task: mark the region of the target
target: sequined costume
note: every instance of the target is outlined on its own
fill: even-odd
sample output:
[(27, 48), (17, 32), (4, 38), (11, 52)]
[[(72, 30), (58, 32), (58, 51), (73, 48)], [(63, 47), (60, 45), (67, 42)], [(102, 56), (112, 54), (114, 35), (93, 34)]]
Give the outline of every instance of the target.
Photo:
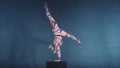
[[(53, 43), (49, 45), (49, 49), (55, 53), (56, 53), (59, 61), (61, 60), (61, 53), (60, 48), (63, 43), (62, 37), (64, 36), (70, 38), (71, 38), (79, 43), (80, 43), (80, 40), (78, 39), (74, 36), (59, 28), (58, 24), (56, 22), (50, 13), (47, 6), (45, 4), (46, 15), (48, 18), (52, 27), (52, 31), (54, 35), (54, 39)], [(64, 33), (65, 33), (65, 34), (64, 35)]]

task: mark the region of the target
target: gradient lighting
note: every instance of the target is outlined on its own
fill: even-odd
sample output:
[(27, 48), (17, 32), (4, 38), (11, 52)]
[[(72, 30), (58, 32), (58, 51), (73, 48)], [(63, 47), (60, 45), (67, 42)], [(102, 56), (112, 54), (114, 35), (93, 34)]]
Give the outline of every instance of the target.
[[(46, 0), (47, 3), (48, 1), (48, 5), (53, 16), (58, 23), (61, 28), (74, 35), (81, 39), (82, 43), (82, 47), (75, 42), (70, 39), (66, 38), (63, 38), (64, 43), (61, 49), (62, 51), (62, 60), (66, 60), (68, 64), (68, 68), (120, 68), (120, 36), (119, 38), (120, 32), (120, 18), (120, 1), (116, 0), (63, 0)], [(50, 51), (48, 49), (49, 44), (53, 41), (53, 36), (49, 22), (49, 21), (46, 17), (44, 8), (43, 7), (44, 1), (42, 0), (22, 0), (18, 1), (14, 0), (1, 0), (0, 3), (1, 8), (0, 15), (0, 64), (0, 68), (14, 68), (45, 68), (46, 62), (46, 61), (51, 60), (53, 60), (57, 58), (55, 54), (54, 54)]]

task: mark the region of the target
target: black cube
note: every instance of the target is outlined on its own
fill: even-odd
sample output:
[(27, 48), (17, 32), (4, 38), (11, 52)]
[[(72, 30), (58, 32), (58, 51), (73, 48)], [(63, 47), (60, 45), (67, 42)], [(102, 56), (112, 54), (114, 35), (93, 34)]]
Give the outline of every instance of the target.
[(67, 62), (65, 61), (55, 62), (57, 61), (47, 61), (46, 66), (46, 68), (67, 68)]

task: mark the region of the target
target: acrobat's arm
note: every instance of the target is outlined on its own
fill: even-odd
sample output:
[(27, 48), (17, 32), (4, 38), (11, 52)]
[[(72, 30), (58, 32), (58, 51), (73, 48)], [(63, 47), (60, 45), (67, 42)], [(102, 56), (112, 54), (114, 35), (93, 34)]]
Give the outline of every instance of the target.
[(46, 15), (50, 21), (50, 23), (52, 26), (53, 28), (56, 23), (54, 19), (50, 13), (46, 2), (44, 6), (44, 7), (46, 11)]

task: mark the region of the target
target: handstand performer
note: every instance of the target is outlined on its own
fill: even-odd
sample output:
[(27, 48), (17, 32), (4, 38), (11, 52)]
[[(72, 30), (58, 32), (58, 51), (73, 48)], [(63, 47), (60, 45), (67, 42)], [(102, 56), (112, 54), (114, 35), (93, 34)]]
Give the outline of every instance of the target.
[(44, 6), (44, 7), (46, 11), (46, 14), (49, 20), (52, 27), (52, 31), (54, 35), (54, 40), (52, 44), (50, 44), (49, 49), (55, 53), (57, 54), (58, 60), (55, 61), (61, 61), (61, 53), (60, 48), (63, 43), (62, 37), (64, 36), (65, 37), (71, 38), (72, 39), (76, 41), (77, 41), (77, 43), (81, 44), (80, 39), (78, 39), (74, 36), (59, 28), (58, 25), (50, 13), (46, 2)]

